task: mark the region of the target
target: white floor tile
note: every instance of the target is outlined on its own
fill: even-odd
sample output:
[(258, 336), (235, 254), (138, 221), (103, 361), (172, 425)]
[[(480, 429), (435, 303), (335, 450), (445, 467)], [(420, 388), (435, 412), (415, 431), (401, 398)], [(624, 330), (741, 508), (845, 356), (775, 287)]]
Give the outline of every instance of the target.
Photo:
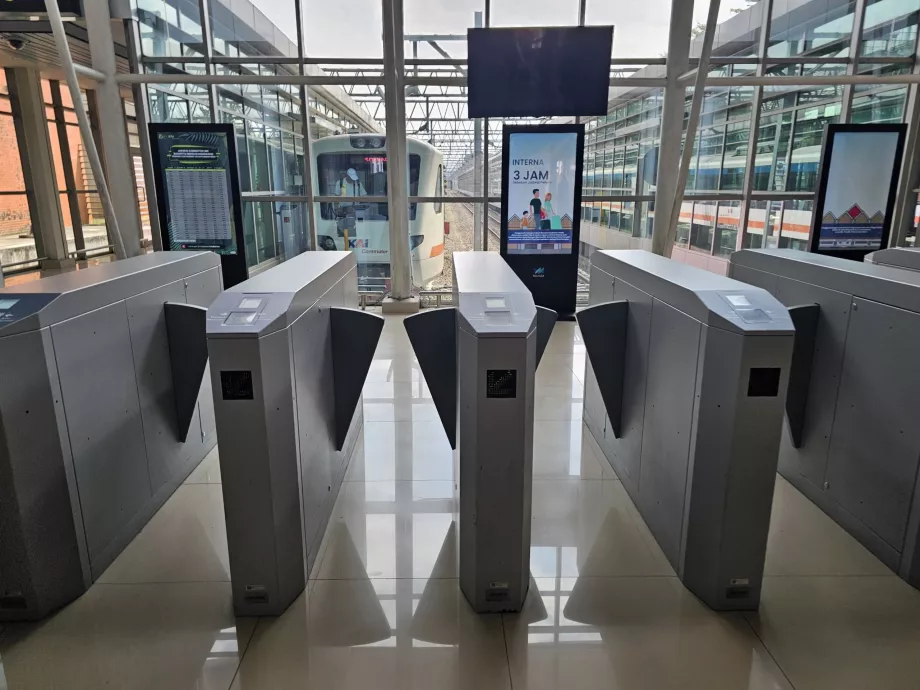
[(143, 585), (97, 585), (75, 602), (41, 624), (13, 626), (0, 644), (0, 687), (10, 690), (98, 690), (102, 688), (140, 690), (225, 690), (230, 686), (255, 625), (255, 619), (234, 619), (232, 608), (230, 586), (227, 582)]
[(297, 600), (284, 615), (276, 619), (261, 619), (232, 686), (234, 690), (278, 690), (316, 688), (402, 690), (409, 688), (435, 688), (446, 690), (485, 690), (510, 688), (501, 619), (498, 615), (477, 615), (470, 609), (455, 580), (410, 580), (317, 581), (310, 593)]
[(437, 480), (452, 481), (454, 477), (454, 452), (450, 447), (442, 423), (438, 420), (421, 422), (365, 422), (363, 437), (352, 458), (346, 480), (351, 481)]
[(536, 395), (534, 402), (534, 418), (535, 426), (544, 421), (575, 420), (581, 420), (583, 415), (583, 404), (581, 400), (574, 400), (569, 396), (552, 396)]
[(229, 582), (230, 576), (226, 529), (221, 484), (193, 484), (180, 486), (174, 494), (105, 572), (99, 580), (100, 583)]
[(520, 614), (503, 615), (514, 688), (531, 690), (679, 690), (792, 690), (783, 674), (739, 614), (724, 615), (712, 612), (685, 590), (676, 578), (588, 578), (537, 578), (531, 586), (526, 609)]
[(765, 575), (891, 575), (890, 570), (807, 498), (784, 479), (777, 475), (765, 565)]
[(674, 576), (674, 572), (660, 551), (649, 547), (630, 512), (630, 500), (619, 482), (614, 480), (588, 481), (577, 479), (545, 480), (536, 478), (533, 483), (533, 495), (531, 547), (531, 572), (534, 577), (623, 576)]
[(542, 421), (534, 426), (533, 457), (533, 476), (539, 478), (558, 478), (579, 477), (583, 479), (601, 479), (604, 475), (603, 469), (596, 456), (586, 441), (583, 423), (578, 419), (562, 421)]
[(221, 484), (221, 478), (218, 447), (215, 447), (199, 464), (192, 472), (186, 480), (184, 484)]
[(346, 482), (341, 489), (330, 524), (329, 539), (318, 574), (318, 579), (420, 578), (458, 578), (456, 554), (456, 530), (454, 526), (454, 485), (451, 481), (383, 482)]
[(815, 577), (765, 577), (760, 608), (756, 613), (745, 614), (767, 647), (798, 690), (906, 690), (920, 687), (920, 593), (895, 576)]
[(364, 414), (366, 422), (431, 422), (440, 423), (440, 419), (432, 400), (428, 399), (401, 399), (384, 402), (378, 400), (370, 401), (364, 400)]

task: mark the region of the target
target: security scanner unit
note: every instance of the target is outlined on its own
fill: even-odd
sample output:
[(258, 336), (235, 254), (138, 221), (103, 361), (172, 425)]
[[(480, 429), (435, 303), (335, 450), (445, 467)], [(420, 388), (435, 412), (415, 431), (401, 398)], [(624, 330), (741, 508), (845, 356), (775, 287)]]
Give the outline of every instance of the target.
[(404, 324), (452, 447), (459, 450), (459, 564), (461, 589), (476, 612), (520, 611), (528, 589), (529, 577), (534, 397), (535, 372), (557, 317), (553, 310), (535, 307), (531, 294), (499, 254), (488, 252), (455, 252), (453, 258), (453, 307), (426, 311), (405, 319)]
[(920, 248), (914, 248), (899, 247), (880, 250), (867, 255), (863, 261), (882, 266), (887, 266), (909, 270), (920, 271)]
[(787, 402), (787, 417), (779, 458), (779, 472), (908, 583), (920, 588), (920, 502), (918, 492), (920, 453), (920, 428), (915, 417), (920, 396), (920, 366), (917, 359), (917, 345), (920, 341), (920, 273), (874, 263), (859, 262), (791, 250), (743, 250), (732, 255), (730, 270), (735, 278), (766, 289), (787, 306), (796, 324), (796, 344)]
[(221, 291), (220, 259), (213, 253), (153, 253), (0, 289), (0, 620), (37, 619), (75, 599), (93, 583), (216, 443), (205, 337), (206, 307)]
[(590, 306), (577, 315), (588, 355), (584, 412), (585, 422), (683, 583), (714, 610), (755, 609), (759, 603), (785, 397), (793, 348), (794, 328), (786, 308), (764, 290), (640, 250), (596, 251), (591, 257)]
[(382, 317), (350, 308), (358, 303), (356, 258), (352, 252), (306, 252), (223, 292), (208, 310), (207, 331), (218, 438), (234, 606), (237, 615), (280, 615), (305, 587), (305, 574), (313, 565), (363, 421), (361, 393), (383, 325)]

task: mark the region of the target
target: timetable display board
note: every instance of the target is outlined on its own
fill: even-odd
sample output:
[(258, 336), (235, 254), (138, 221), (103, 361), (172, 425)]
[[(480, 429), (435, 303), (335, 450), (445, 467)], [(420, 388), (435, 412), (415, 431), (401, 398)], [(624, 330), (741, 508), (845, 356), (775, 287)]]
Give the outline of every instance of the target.
[(160, 224), (164, 250), (181, 251), (213, 251), (221, 256), (225, 288), (243, 281), (247, 276), (242, 229), (242, 217), (234, 131), (230, 124), (150, 124), (150, 132)]

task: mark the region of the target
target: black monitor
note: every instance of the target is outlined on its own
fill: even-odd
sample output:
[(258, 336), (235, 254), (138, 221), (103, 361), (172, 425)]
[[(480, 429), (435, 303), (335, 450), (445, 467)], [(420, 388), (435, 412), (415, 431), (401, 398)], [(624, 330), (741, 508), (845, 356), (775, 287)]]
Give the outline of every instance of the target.
[(607, 115), (613, 26), (593, 26), (589, 27), (557, 27), (468, 29), (468, 117), (589, 116)]

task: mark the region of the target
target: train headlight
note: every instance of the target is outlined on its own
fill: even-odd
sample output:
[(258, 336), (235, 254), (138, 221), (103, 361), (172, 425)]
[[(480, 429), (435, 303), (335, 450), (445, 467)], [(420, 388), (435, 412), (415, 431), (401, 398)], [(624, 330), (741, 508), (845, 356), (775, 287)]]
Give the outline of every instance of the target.
[(365, 148), (367, 141), (363, 138), (359, 138), (355, 140), (355, 146), (358, 148)]
[(371, 140), (371, 146), (374, 148), (381, 148), (383, 145), (383, 141), (379, 138), (375, 138)]
[(410, 235), (409, 239), (410, 241), (410, 251), (415, 249), (419, 247), (423, 242), (426, 236), (422, 235)]

